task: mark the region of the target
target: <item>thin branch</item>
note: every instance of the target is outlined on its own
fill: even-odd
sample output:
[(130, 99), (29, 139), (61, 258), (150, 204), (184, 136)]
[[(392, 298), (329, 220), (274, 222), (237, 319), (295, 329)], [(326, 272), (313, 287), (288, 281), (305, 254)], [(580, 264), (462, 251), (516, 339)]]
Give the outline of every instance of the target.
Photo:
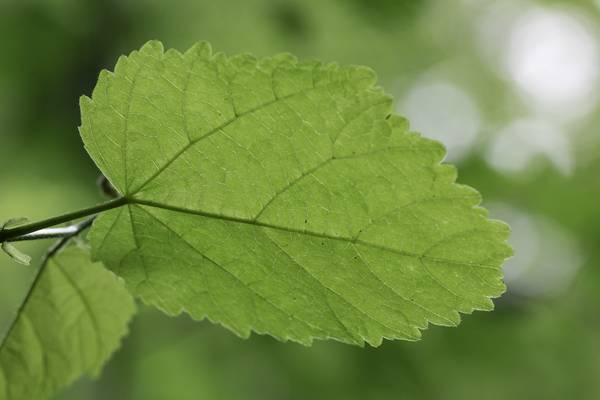
[(24, 225), (9, 229), (0, 230), (0, 243), (7, 241), (12, 241), (16, 238), (55, 226), (61, 224), (109, 210), (119, 207), (128, 203), (128, 198), (122, 197), (117, 199), (106, 202), (96, 206), (91, 207), (70, 213), (54, 217), (44, 220)]
[(73, 236), (77, 235), (84, 230), (91, 226), (95, 218), (95, 216), (85, 220), (80, 223), (58, 228), (47, 228), (6, 240), (8, 242), (26, 241), (35, 240), (57, 238), (70, 238)]

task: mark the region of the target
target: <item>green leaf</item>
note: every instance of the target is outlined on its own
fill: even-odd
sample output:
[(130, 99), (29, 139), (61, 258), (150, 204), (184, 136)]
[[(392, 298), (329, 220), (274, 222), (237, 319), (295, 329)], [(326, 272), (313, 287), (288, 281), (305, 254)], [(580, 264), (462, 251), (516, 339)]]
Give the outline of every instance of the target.
[(118, 346), (122, 338), (127, 332), (127, 325), (135, 310), (132, 298), (117, 277), (98, 263), (91, 263), (88, 251), (72, 245), (48, 260), (41, 267), (28, 294), (0, 345), (0, 398), (8, 400), (24, 400), (48, 398), (84, 373), (94, 377), (99, 374), (101, 368)]
[(409, 132), (406, 120), (392, 115), (392, 99), (375, 86), (374, 72), (366, 68), (302, 62), (287, 54), (261, 59), (246, 55), (230, 57), (212, 51), (207, 43), (199, 43), (184, 54), (171, 50), (164, 52), (160, 42), (151, 42), (118, 62), (114, 73), (103, 71), (91, 98), (83, 97), (81, 134), (91, 157), (129, 204), (97, 218), (91, 233), (93, 255), (123, 277), (132, 292), (171, 315), (185, 311), (196, 319), (210, 318), (246, 338), (253, 331), (308, 344), (315, 338), (330, 338), (349, 343), (379, 345), (383, 338), (417, 340), (428, 322), (451, 326), (459, 324), (459, 313), (493, 309), (491, 298), (503, 294), (501, 264), (512, 252), (505, 242), (509, 229), (502, 223), (488, 220), (476, 190), (455, 183), (455, 168), (440, 163), (446, 153), (442, 145)]

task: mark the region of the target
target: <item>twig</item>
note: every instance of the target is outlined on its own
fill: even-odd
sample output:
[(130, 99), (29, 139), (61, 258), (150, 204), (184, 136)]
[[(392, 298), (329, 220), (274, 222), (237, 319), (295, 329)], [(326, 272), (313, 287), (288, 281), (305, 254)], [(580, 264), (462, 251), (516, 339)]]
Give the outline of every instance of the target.
[(117, 208), (128, 203), (128, 199), (121, 197), (102, 204), (44, 220), (24, 225), (9, 229), (0, 230), (0, 243), (3, 242), (13, 241), (17, 238), (49, 228), (57, 225), (75, 220), (84, 217), (97, 214), (101, 212)]
[(57, 228), (48, 228), (42, 229), (16, 237), (8, 239), (7, 242), (12, 242), (44, 239), (57, 238), (71, 238), (91, 226), (95, 218), (95, 216), (76, 224)]

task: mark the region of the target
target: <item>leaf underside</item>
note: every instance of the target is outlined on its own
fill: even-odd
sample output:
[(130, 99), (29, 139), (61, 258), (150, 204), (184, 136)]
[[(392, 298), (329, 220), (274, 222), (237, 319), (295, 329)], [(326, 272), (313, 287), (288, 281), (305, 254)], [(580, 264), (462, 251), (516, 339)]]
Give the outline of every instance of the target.
[(476, 190), (455, 183), (456, 173), (452, 166), (440, 164), (445, 154), (443, 145), (410, 132), (406, 120), (392, 114), (392, 99), (376, 86), (371, 69), (299, 61), (287, 54), (260, 59), (247, 55), (229, 57), (212, 53), (209, 45), (201, 42), (183, 54), (173, 50), (164, 52), (160, 42), (150, 42), (141, 49), (119, 59), (114, 72), (103, 71), (91, 98), (81, 98), (82, 124), (80, 131), (88, 153), (129, 204), (98, 217), (90, 235), (94, 257), (122, 276), (133, 293), (171, 315), (185, 311), (196, 319), (208, 318), (245, 337), (252, 331), (309, 345), (316, 338), (330, 338), (349, 343), (379, 345), (383, 338), (416, 340), (429, 323), (452, 326), (459, 324), (459, 313), (493, 309), (491, 299), (503, 293), (501, 264), (512, 253), (506, 242), (508, 226), (488, 219)]
[(50, 259), (42, 267), (17, 316), (0, 345), (0, 398), (8, 400), (24, 400), (48, 398), (83, 374), (95, 377), (109, 357), (119, 346), (122, 338), (127, 332), (127, 325), (135, 310), (132, 298), (118, 278), (100, 264), (90, 262), (90, 252), (72, 245)]

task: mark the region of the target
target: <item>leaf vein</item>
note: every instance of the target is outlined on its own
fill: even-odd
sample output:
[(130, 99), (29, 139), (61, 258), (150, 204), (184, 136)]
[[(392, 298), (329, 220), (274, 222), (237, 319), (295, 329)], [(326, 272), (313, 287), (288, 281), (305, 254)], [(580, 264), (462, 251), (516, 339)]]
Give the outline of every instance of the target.
[[(245, 116), (250, 115), (264, 109), (269, 106), (273, 105), (290, 98), (304, 94), (314, 90), (322, 89), (329, 86), (338, 85), (342, 82), (337, 81), (330, 84), (304, 90), (269, 101), (249, 110), (239, 114), (239, 115), (226, 121), (202, 136), (192, 141), (178, 151), (160, 168), (135, 189), (131, 190), (131, 197), (141, 191), (144, 187), (155, 179), (188, 150), (194, 145), (208, 138), (224, 129), (228, 126)], [(363, 78), (362, 80), (367, 80), (367, 78)]]
[(185, 244), (196, 253), (232, 277), (244, 288), (245, 288), (251, 292), (256, 296), (274, 308), (280, 311), (285, 315), (302, 323), (308, 327), (320, 331), (322, 330), (307, 321), (292, 314), (276, 305), (267, 298), (242, 281), (239, 277), (200, 251), (185, 239), (181, 235), (166, 224), (161, 220), (146, 210), (142, 207), (138, 207), (168, 230), (174, 234)]

